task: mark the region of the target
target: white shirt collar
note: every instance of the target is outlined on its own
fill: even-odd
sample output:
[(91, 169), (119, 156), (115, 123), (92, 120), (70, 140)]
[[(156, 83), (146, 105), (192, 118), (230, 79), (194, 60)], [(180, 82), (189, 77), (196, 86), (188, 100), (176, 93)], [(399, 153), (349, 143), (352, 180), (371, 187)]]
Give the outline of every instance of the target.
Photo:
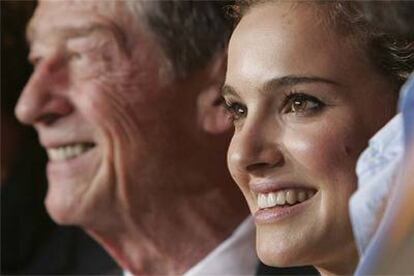
[(202, 260), (184, 274), (184, 276), (213, 275), (253, 275), (255, 274), (258, 261), (255, 248), (255, 229), (253, 219), (249, 216), (235, 230), (230, 237), (223, 242)]
[[(255, 248), (255, 228), (253, 219), (249, 216), (237, 227), (230, 237), (223, 242), (198, 263), (187, 271), (183, 276), (220, 275), (255, 275), (258, 260)], [(128, 271), (124, 270), (123, 276), (134, 276)]]

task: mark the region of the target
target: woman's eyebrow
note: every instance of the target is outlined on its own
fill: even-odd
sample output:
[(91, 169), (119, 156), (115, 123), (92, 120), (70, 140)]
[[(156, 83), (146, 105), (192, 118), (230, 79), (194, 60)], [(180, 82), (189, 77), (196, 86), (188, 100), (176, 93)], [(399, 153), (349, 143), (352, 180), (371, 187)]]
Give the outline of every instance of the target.
[(321, 83), (333, 85), (337, 86), (341, 86), (341, 84), (335, 81), (328, 79), (319, 77), (309, 76), (287, 75), (289, 76), (277, 77), (279, 78), (274, 78), (265, 82), (263, 86), (263, 91), (271, 91), (284, 87), (288, 86), (292, 86), (300, 84), (315, 83)]
[(221, 89), (221, 95), (223, 96), (227, 96), (231, 95), (236, 96), (237, 94), (234, 88), (231, 86), (227, 84), (224, 84), (222, 88)]

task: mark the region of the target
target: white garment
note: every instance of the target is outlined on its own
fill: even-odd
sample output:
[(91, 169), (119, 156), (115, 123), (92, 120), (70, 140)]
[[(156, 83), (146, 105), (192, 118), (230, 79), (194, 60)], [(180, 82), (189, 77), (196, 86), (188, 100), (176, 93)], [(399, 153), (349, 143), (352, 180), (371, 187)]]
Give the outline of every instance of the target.
[(215, 275), (255, 275), (258, 259), (255, 248), (255, 228), (253, 220), (250, 216), (233, 232), (233, 234), (210, 253), (206, 257), (184, 274), (184, 276)]
[[(408, 151), (414, 148), (414, 72), (401, 90), (399, 107), (402, 115), (398, 115), (373, 138), (379, 146), (379, 153), (373, 162), (363, 154), (358, 162), (363, 166), (357, 171), (359, 179), (359, 187), (355, 195), (351, 200), (350, 205), (351, 217), (358, 246), (362, 258), (354, 275), (381, 274), (413, 274), (414, 270), (413, 258), (414, 252), (414, 229), (409, 230), (410, 223), (414, 222), (414, 214), (412, 210), (414, 195), (412, 194), (414, 181), (406, 178), (408, 172), (412, 172), (414, 162), (413, 151)], [(377, 147), (370, 144), (367, 154), (378, 151)], [(390, 193), (392, 187), (393, 194)]]
[[(232, 235), (223, 242), (198, 263), (187, 271), (184, 276), (233, 275), (255, 275), (258, 259), (255, 248), (255, 226), (252, 218), (249, 216), (236, 228)], [(134, 276), (128, 271), (124, 271), (124, 276)]]
[(398, 169), (401, 164), (404, 151), (403, 123), (401, 114), (398, 114), (369, 141), (369, 146), (361, 155), (357, 163), (356, 171), (358, 176), (358, 189), (352, 196), (350, 200), (350, 214), (355, 238), (360, 255), (362, 256), (376, 231), (381, 220), (392, 187), (398, 174)]

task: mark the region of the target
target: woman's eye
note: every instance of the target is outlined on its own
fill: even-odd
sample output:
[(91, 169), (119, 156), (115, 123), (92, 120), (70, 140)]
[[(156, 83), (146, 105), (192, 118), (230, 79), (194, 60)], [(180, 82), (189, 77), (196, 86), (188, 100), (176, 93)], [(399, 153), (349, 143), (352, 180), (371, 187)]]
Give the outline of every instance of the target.
[(301, 93), (295, 93), (290, 95), (289, 95), (286, 100), (285, 108), (284, 109), (285, 113), (294, 113), (303, 114), (320, 110), (324, 105), (322, 102), (315, 97)]
[(230, 115), (232, 120), (235, 121), (239, 120), (241, 118), (245, 117), (247, 114), (247, 107), (239, 103), (234, 103), (228, 102), (224, 100), (224, 105), (226, 110), (227, 110)]

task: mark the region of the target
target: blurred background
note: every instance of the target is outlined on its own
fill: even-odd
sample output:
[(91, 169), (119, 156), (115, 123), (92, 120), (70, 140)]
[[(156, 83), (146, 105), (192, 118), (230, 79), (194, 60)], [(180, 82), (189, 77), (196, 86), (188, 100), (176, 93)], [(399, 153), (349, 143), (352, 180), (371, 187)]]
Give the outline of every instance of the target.
[(1, 174), (1, 274), (109, 274), (121, 274), (120, 270), (114, 262), (100, 246), (77, 227), (64, 227), (56, 225), (48, 216), (43, 203), (47, 188), (45, 172), (46, 157), (38, 142), (35, 131), (27, 127), (20, 125), (14, 115), (14, 107), (21, 92), (33, 69), (27, 62), (28, 48), (25, 38), (25, 28), (36, 6), (36, 1), (9, 1), (1, 0)]

